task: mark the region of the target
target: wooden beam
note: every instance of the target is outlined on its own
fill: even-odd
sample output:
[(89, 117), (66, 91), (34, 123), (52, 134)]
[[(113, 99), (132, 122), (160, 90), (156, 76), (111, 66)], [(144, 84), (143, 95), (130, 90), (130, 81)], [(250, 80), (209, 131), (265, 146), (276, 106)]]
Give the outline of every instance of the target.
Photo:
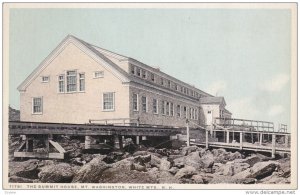
[(186, 129), (187, 137), (186, 135), (187, 139), (186, 137), (186, 143), (189, 148), (190, 144), (190, 133), (189, 126), (189, 122), (187, 119), (186, 124)]
[(244, 149), (243, 148), (243, 132), (240, 132), (240, 150)]
[(206, 134), (206, 146), (205, 144), (207, 150), (208, 149), (209, 145), (208, 141), (209, 143), (208, 135), (209, 137), (208, 132), (208, 130), (205, 130)]
[(65, 153), (66, 152), (64, 148), (58, 143), (54, 141), (50, 140), (49, 141), (49, 142), (55, 149), (59, 151), (59, 153)]
[(36, 158), (49, 159), (47, 158), (54, 159), (64, 159), (64, 153), (44, 153), (28, 152), (14, 152), (14, 157), (32, 158)]
[(276, 140), (276, 135), (274, 134), (272, 134), (272, 150), (271, 155), (272, 153), (272, 158), (275, 158), (275, 154)]

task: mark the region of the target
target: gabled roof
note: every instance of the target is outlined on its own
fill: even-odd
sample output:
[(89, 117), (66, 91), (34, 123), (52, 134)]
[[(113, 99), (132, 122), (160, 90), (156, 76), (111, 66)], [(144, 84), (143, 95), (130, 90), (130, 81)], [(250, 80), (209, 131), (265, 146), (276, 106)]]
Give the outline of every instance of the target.
[(224, 97), (203, 97), (201, 98), (200, 99), (200, 104), (218, 104), (218, 105), (222, 104), (226, 105), (226, 103)]
[(96, 61), (102, 64), (105, 68), (109, 70), (118, 78), (123, 82), (128, 82), (130, 81), (129, 76), (129, 74), (114, 63), (97, 50), (91, 45), (71, 35), (68, 35), (39, 65), (19, 86), (18, 89), (20, 91), (24, 91), (27, 87), (39, 74), (42, 71), (48, 66), (57, 55), (59, 55), (69, 43), (72, 43), (80, 49), (82, 50), (86, 53)]
[(232, 113), (226, 109), (224, 107), (224, 111), (227, 113), (232, 115)]

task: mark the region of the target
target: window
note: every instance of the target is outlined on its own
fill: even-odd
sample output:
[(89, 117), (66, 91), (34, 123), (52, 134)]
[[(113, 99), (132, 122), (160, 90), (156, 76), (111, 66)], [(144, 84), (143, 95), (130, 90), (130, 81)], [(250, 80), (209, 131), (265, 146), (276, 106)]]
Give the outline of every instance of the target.
[(178, 88), (178, 85), (176, 84), (174, 84), (174, 88), (177, 92)]
[(42, 82), (44, 83), (49, 82), (50, 78), (49, 76), (42, 76)]
[(33, 98), (32, 103), (32, 113), (35, 114), (41, 114), (42, 112), (42, 98), (40, 97), (35, 97), (37, 98)]
[(144, 96), (142, 96), (142, 110), (143, 112), (147, 112), (147, 98)]
[(168, 79), (168, 88), (171, 88), (171, 83)]
[(66, 90), (65, 89), (64, 81), (65, 83), (64, 79), (64, 75), (59, 75), (58, 79), (59, 85), (59, 92), (62, 93)]
[(112, 92), (108, 92), (110, 93), (103, 93), (103, 110), (106, 111), (110, 111), (114, 110), (114, 93)]
[(79, 91), (85, 91), (85, 74), (84, 73), (80, 73), (79, 76)]
[(189, 119), (192, 119), (192, 108), (190, 108), (189, 111)]
[(67, 71), (67, 92), (75, 92), (77, 89), (77, 78), (76, 71)]
[(183, 110), (184, 112), (183, 116), (184, 114), (184, 118), (187, 118), (187, 107), (185, 105)]
[(162, 101), (162, 105), (161, 106), (162, 110), (161, 111), (162, 115), (165, 115), (165, 101)]
[(135, 74), (135, 66), (131, 65), (131, 73), (134, 74)]
[(170, 115), (170, 103), (168, 102), (166, 102), (166, 115)]
[(98, 71), (94, 72), (94, 78), (103, 78), (104, 76), (104, 71)]
[(154, 83), (155, 79), (154, 74), (152, 72), (151, 74), (151, 79)]
[(146, 71), (144, 70), (142, 70), (142, 78), (146, 79)]
[(177, 111), (176, 109), (177, 115), (177, 117), (181, 117), (181, 106), (179, 105), (177, 105)]
[(138, 94), (133, 94), (133, 111), (138, 111)]
[(163, 85), (164, 85), (164, 79), (162, 77), (160, 80), (160, 84)]
[(173, 116), (174, 116), (174, 107), (173, 103), (170, 103), (170, 115)]
[(153, 112), (154, 114), (158, 114), (158, 103), (157, 99), (153, 99)]
[(140, 68), (136, 68), (137, 76), (141, 76), (141, 69)]

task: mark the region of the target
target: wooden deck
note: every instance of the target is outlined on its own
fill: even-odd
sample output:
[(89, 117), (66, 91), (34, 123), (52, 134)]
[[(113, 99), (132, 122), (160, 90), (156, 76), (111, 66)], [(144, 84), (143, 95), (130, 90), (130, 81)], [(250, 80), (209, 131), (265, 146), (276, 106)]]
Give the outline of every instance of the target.
[(30, 122), (18, 121), (9, 121), (9, 135), (50, 135), (48, 134), (56, 135), (83, 135), (81, 136), (90, 135), (88, 136), (97, 135), (111, 135), (134, 136), (168, 136), (175, 135), (181, 132), (185, 128), (179, 128), (147, 126), (128, 126), (114, 125), (92, 124), (76, 124), (54, 123)]

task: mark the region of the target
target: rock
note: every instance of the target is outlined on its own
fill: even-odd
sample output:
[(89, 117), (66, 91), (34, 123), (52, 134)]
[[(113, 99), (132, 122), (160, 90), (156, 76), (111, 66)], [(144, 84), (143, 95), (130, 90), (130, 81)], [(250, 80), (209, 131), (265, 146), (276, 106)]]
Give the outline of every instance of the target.
[(46, 183), (67, 183), (71, 182), (74, 175), (74, 172), (72, 168), (69, 164), (65, 163), (59, 163), (61, 164), (54, 165), (50, 165), (43, 167), (41, 171), (38, 175), (39, 178), (41, 182)]
[(149, 163), (151, 167), (155, 167), (159, 168), (161, 163), (161, 159), (154, 155), (151, 155), (151, 159)]
[(244, 163), (248, 163), (251, 167), (255, 164), (262, 161), (262, 159), (256, 155), (251, 155), (253, 156), (250, 156), (244, 159), (237, 159), (233, 162)]
[(233, 153), (224, 151), (219, 149), (214, 151), (213, 152), (214, 158), (214, 162), (217, 163), (221, 163), (225, 164), (226, 162), (235, 160), (236, 159), (242, 159), (243, 156), (238, 152)]
[(220, 175), (215, 177), (208, 183), (213, 184), (252, 184), (256, 182), (256, 179), (252, 178), (248, 178), (240, 179), (234, 178), (230, 176), (220, 176)]
[(74, 158), (69, 161), (72, 163), (72, 164), (81, 166), (85, 164), (86, 162), (87, 161), (82, 161), (80, 157), (76, 157), (78, 158)]
[(260, 183), (269, 184), (289, 184), (290, 182), (290, 177), (286, 178), (281, 177), (280, 175), (281, 174), (277, 172), (273, 172), (273, 174), (260, 180)]
[(130, 165), (130, 169), (133, 170), (141, 171), (146, 172), (147, 170), (146, 171), (146, 166), (144, 165), (134, 163)]
[(250, 168), (247, 169), (241, 172), (237, 173), (232, 177), (235, 179), (242, 179), (249, 178), (250, 177), (252, 173)]
[[(105, 169), (102, 173), (101, 172), (96, 180), (98, 181), (93, 183), (158, 183), (157, 177), (158, 173), (157, 174), (155, 170), (150, 169), (150, 174), (149, 172), (134, 170), (137, 168), (134, 166), (139, 165), (134, 163), (134, 158), (127, 158), (112, 164), (109, 168)], [(132, 169), (132, 167), (133, 166), (136, 168)]]
[(264, 162), (260, 162), (255, 164), (251, 169), (251, 175), (248, 177), (251, 178), (261, 179), (268, 176), (272, 174), (279, 165), (277, 162), (273, 161), (268, 161)]
[(168, 159), (173, 161), (174, 160), (178, 158), (180, 158), (184, 156), (180, 154), (178, 155), (170, 155), (169, 154)]
[(179, 158), (174, 159), (173, 163), (174, 161), (174, 166), (180, 169), (181, 167), (182, 169), (185, 165), (185, 157), (183, 157)]
[(176, 167), (175, 167), (173, 167), (168, 170), (171, 174), (175, 175), (178, 171), (180, 169)]
[(214, 163), (214, 158), (212, 153), (208, 153), (201, 157), (201, 160), (200, 160), (203, 167), (204, 168), (212, 168)]
[(185, 156), (191, 153), (191, 152), (195, 152), (198, 148), (197, 146), (187, 146), (183, 148), (181, 152), (182, 155)]
[(12, 176), (10, 177), (9, 178), (9, 183), (38, 183), (38, 180), (30, 179), (16, 176)]
[(15, 175), (19, 177), (22, 177), (30, 179), (37, 179), (38, 177), (39, 170), (38, 168), (39, 160), (33, 159), (30, 160), (18, 162), (10, 162), (9, 165), (9, 176), (11, 176)]
[[(203, 165), (205, 160), (201, 159), (198, 151), (194, 151), (196, 152), (192, 152), (188, 154), (188, 155), (184, 157), (184, 165), (187, 166), (191, 166), (195, 168), (197, 170), (201, 170), (199, 169), (203, 168)], [(175, 160), (176, 160), (175, 158), (174, 162), (175, 164)]]
[(225, 165), (221, 163), (214, 163), (213, 167), (212, 168), (212, 172), (215, 173), (221, 172), (225, 169), (224, 168)]
[(82, 160), (88, 163), (89, 162), (93, 159), (93, 155), (89, 154), (83, 154), (81, 157)]
[(204, 184), (204, 181), (201, 175), (194, 175), (190, 178), (195, 182), (193, 183), (200, 184)]
[(158, 180), (160, 184), (164, 184), (169, 183), (169, 184), (174, 183), (179, 183), (181, 182), (170, 173), (171, 172), (165, 171), (160, 171), (159, 175)]
[(166, 158), (162, 158), (164, 159), (161, 159), (160, 167), (159, 168), (160, 171), (168, 171), (170, 169), (171, 165), (171, 164)]
[(226, 150), (222, 148), (218, 149), (213, 149), (212, 152), (215, 158), (216, 157), (226, 153)]
[(283, 177), (287, 178), (291, 176), (291, 167), (290, 160), (286, 160), (288, 161), (282, 162), (279, 164), (279, 169), (278, 173), (279, 171), (279, 176), (282, 177)]
[(178, 179), (185, 178), (189, 178), (194, 175), (196, 174), (196, 169), (193, 167), (189, 166), (185, 166), (185, 167), (181, 169), (175, 174), (175, 178)]
[(99, 180), (103, 171), (111, 167), (102, 160), (107, 156), (103, 155), (100, 155), (91, 160), (91, 161), (83, 166), (80, 170), (76, 172), (72, 181), (72, 183), (98, 183)]
[(228, 163), (224, 166), (223, 167), (223, 175), (228, 176), (232, 176), (245, 170), (249, 168), (251, 166), (247, 163), (234, 163), (230, 162), (232, 163)]

